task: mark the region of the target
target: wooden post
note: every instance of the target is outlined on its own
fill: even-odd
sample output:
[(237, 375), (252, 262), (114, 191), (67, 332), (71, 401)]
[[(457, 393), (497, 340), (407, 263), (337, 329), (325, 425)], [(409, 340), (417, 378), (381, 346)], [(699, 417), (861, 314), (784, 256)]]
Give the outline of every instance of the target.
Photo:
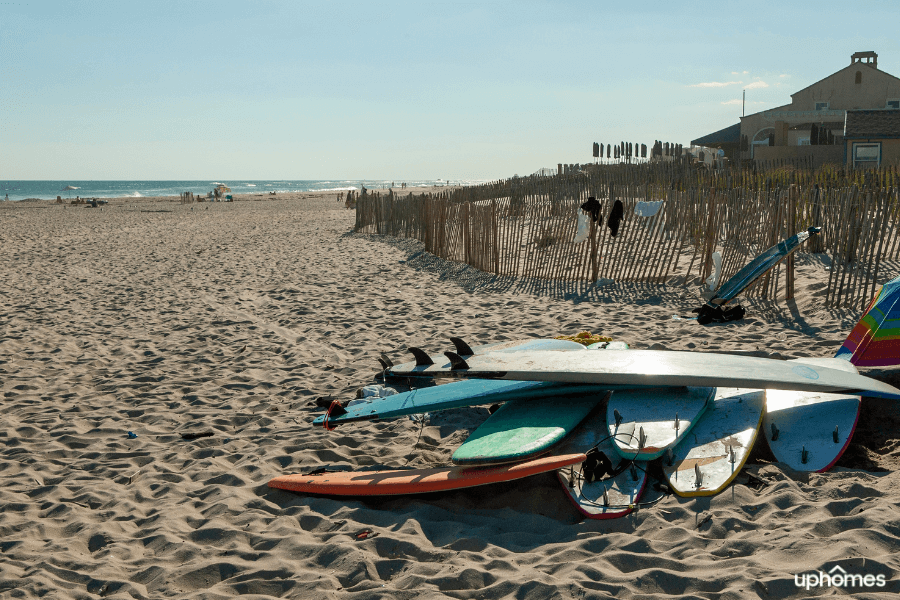
[[(788, 210), (788, 235), (795, 235), (796, 231), (795, 215), (799, 192), (796, 184), (791, 184), (790, 188)], [(794, 298), (794, 253), (788, 255), (785, 264), (786, 269), (785, 278), (785, 300), (789, 300)]]
[(715, 247), (716, 235), (715, 227), (716, 223), (715, 215), (716, 209), (716, 191), (715, 186), (711, 183), (710, 190), (710, 195), (708, 207), (708, 215), (706, 233), (706, 242), (704, 252), (704, 266), (700, 278), (704, 280), (711, 275), (713, 266), (712, 259), (712, 253)]

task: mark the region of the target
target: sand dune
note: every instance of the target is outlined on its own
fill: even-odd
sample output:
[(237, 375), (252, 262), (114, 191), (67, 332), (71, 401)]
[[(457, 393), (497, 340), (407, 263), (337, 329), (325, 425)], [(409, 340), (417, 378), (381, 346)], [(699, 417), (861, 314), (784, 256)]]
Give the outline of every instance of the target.
[[(39, 203), (0, 208), (0, 391), (3, 397), (0, 436), (0, 598), (47, 598), (444, 598), (798, 598), (831, 593), (832, 587), (797, 588), (795, 575), (840, 567), (849, 573), (884, 575), (887, 584), (861, 590), (861, 597), (893, 597), (900, 591), (899, 410), (893, 402), (866, 400), (855, 440), (836, 468), (822, 475), (787, 472), (760, 443), (739, 482), (718, 497), (687, 500), (669, 495), (623, 519), (605, 522), (582, 520), (550, 475), (457, 492), (361, 501), (303, 496), (267, 488), (270, 477), (330, 465), (447, 465), (451, 453), (488, 414), (484, 407), (437, 412), (421, 424), (410, 419), (347, 425), (330, 432), (311, 427), (317, 397), (348, 399), (375, 374), (380, 352), (402, 360), (409, 344), (435, 352), (448, 349), (451, 334), (479, 343), (593, 331), (626, 341), (633, 347), (738, 351), (789, 357), (833, 355), (861, 310), (822, 309), (816, 295), (826, 274), (821, 260), (799, 256), (796, 303), (748, 301), (745, 321), (704, 327), (682, 317), (699, 303), (696, 286), (562, 284), (501, 280), (425, 255), (417, 243), (352, 234), (353, 216), (329, 195), (299, 194), (266, 201), (184, 205), (152, 199), (117, 199), (101, 210)], [(203, 432), (213, 435), (187, 441), (182, 435)]]

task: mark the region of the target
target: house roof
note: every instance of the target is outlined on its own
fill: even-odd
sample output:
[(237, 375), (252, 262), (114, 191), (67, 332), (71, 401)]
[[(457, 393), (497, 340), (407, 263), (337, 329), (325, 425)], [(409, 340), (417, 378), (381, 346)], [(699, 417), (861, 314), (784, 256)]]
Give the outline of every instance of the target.
[(821, 83), (827, 79), (837, 74), (847, 70), (860, 70), (860, 67), (866, 67), (896, 80), (900, 81), (900, 78), (881, 70), (869, 63), (858, 62), (854, 62), (823, 78), (791, 94), (792, 97), (804, 91)]
[(888, 110), (880, 109), (872, 110), (848, 110), (847, 112), (844, 137), (857, 139), (862, 138), (900, 138), (900, 110), (894, 109)]
[(736, 144), (740, 143), (740, 139), (741, 123), (736, 124), (691, 141), (691, 145), (698, 146), (707, 146), (712, 147), (725, 144)]

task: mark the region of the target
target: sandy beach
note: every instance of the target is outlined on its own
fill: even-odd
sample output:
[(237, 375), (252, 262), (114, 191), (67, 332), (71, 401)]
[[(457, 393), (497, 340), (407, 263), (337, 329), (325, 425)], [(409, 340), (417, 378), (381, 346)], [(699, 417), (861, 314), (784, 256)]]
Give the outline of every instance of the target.
[[(535, 282), (498, 278), (425, 254), (419, 242), (353, 233), (354, 213), (336, 201), (336, 193), (309, 193), (238, 197), (234, 203), (182, 203), (165, 198), (115, 199), (101, 209), (42, 202), (0, 203), (0, 393), (0, 598), (29, 598), (433, 598), (541, 600), (551, 598), (798, 598), (844, 592), (870, 598), (900, 594), (900, 408), (894, 402), (866, 399), (853, 443), (834, 469), (824, 474), (789, 473), (760, 442), (737, 484), (713, 498), (663, 497), (657, 504), (615, 521), (582, 520), (551, 474), (464, 491), (361, 501), (305, 496), (267, 488), (270, 478), (326, 466), (427, 466), (449, 464), (450, 455), (489, 414), (484, 406), (434, 413), (422, 426), (408, 418), (343, 426), (332, 432), (312, 427), (316, 398), (352, 399), (358, 388), (373, 382), (380, 353), (406, 361), (408, 345), (443, 352), (454, 335), (476, 343), (572, 335), (587, 329), (641, 348), (740, 352), (776, 357), (833, 356), (863, 309), (823, 309), (816, 295), (828, 276), (821, 262), (802, 253), (797, 258), (797, 302), (747, 300), (745, 320), (703, 327), (684, 317), (700, 303), (698, 286)], [(794, 576), (839, 567), (848, 573), (884, 575), (885, 586), (860, 589), (798, 588)], [(874, 374), (896, 385), (900, 378), (887, 368)], [(646, 501), (662, 494), (650, 489)]]

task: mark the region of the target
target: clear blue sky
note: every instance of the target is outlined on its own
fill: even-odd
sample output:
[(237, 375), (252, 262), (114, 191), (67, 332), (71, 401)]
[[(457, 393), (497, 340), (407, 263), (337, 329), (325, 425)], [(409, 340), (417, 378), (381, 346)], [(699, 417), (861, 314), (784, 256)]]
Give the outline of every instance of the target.
[(881, 70), (900, 76), (900, 2), (896, 0), (861, 2), (617, 2), (285, 1), (277, 2), (183, 1), (49, 2), (0, 0), (0, 179), (200, 179), (212, 177), (311, 179), (413, 178), (488, 179), (527, 174), (563, 162), (591, 162), (591, 143), (672, 141), (680, 144), (738, 122), (742, 89), (747, 88), (747, 114), (789, 102), (790, 94), (846, 66), (853, 51), (876, 50)]

